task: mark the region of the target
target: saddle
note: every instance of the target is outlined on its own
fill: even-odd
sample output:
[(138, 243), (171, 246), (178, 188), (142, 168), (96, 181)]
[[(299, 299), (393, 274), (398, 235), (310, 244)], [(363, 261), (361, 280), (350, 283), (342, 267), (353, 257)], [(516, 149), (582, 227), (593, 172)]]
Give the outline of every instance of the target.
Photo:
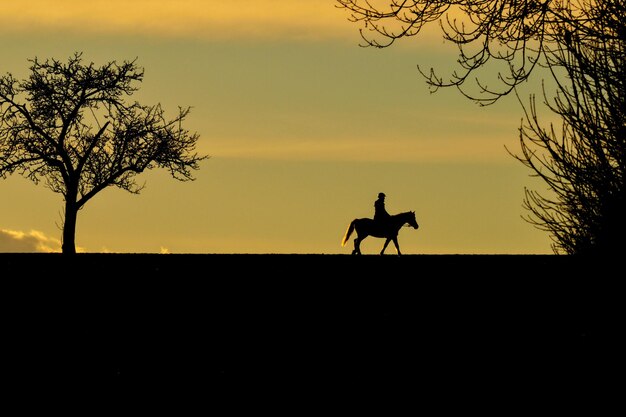
[(390, 218), (388, 217), (386, 218), (373, 218), (373, 224), (375, 228), (379, 231), (383, 231), (387, 228), (389, 227), (389, 222)]

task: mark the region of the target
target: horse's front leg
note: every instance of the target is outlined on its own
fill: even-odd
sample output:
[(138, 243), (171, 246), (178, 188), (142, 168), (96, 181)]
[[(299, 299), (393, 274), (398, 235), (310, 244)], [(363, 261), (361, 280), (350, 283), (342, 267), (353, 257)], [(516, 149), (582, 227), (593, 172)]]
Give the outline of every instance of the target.
[(397, 238), (393, 238), (393, 241), (397, 251), (397, 253), (400, 257), (401, 253), (398, 242)]
[(380, 255), (383, 255), (391, 239), (389, 238), (387, 238), (380, 253)]

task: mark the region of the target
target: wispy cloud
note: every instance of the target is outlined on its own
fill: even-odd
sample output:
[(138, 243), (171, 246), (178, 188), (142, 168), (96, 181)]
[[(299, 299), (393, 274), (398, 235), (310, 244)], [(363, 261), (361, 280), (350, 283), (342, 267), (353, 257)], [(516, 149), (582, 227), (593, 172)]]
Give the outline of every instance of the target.
[(7, 253), (20, 253), (43, 252), (61, 252), (61, 242), (57, 239), (47, 236), (43, 233), (38, 231), (32, 230), (28, 232), (0, 229), (0, 252)]
[(324, 160), (378, 162), (459, 162), (468, 161), (497, 162), (502, 160), (507, 154), (502, 140), (494, 137), (474, 136), (442, 138), (386, 138), (382, 140), (374, 138), (352, 138), (308, 140), (278, 139), (261, 141), (254, 139), (230, 138), (212, 138), (210, 152), (213, 158), (284, 160)]
[(355, 28), (347, 22), (348, 13), (335, 7), (334, 1), (306, 0), (241, 0), (235, 1), (213, 0), (95, 0), (86, 1), (65, 0), (4, 1), (0, 15), (0, 31), (67, 30), (94, 33), (120, 33), (145, 34), (151, 36), (189, 36), (211, 39), (263, 37), (280, 38), (285, 36), (303, 38), (336, 37), (348, 34), (354, 38)]

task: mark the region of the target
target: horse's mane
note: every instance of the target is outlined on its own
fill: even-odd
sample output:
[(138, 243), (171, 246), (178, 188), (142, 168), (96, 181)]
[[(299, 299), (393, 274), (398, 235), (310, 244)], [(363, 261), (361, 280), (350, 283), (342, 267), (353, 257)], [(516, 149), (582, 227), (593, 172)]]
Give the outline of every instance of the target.
[(410, 215), (414, 212), (410, 211), (404, 211), (406, 212), (402, 212), (392, 215), (392, 217), (398, 217), (408, 215)]
[(406, 223), (410, 223), (412, 220), (415, 221), (415, 212), (413, 211), (404, 211), (406, 212), (401, 212), (391, 216), (391, 218), (395, 219), (396, 221), (400, 221)]

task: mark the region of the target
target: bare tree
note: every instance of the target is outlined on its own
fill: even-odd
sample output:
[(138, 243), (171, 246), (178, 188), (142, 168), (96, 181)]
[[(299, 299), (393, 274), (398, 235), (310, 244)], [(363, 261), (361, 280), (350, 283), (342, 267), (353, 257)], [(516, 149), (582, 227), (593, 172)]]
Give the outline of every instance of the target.
[[(625, 72), (624, 67), (626, 10), (624, 1), (566, 0), (337, 0), (338, 6), (351, 12), (350, 20), (361, 25), (362, 46), (388, 47), (399, 39), (418, 35), (427, 24), (438, 22), (443, 38), (459, 47), (458, 66), (448, 77), (442, 77), (432, 68), (425, 70), (418, 68), (433, 92), (443, 87), (455, 87), (465, 96), (483, 105), (489, 105), (512, 92), (538, 68), (546, 69), (557, 86), (553, 97), (544, 89), (544, 104), (563, 120), (560, 136), (552, 125), (547, 129), (541, 128), (534, 95), (527, 107), (517, 95), (526, 115), (520, 130), (521, 154), (515, 157), (546, 182), (551, 192), (549, 198), (527, 189), (524, 205), (531, 213), (526, 219), (537, 227), (550, 232), (555, 253), (594, 253), (614, 249), (617, 236), (624, 233), (624, 222), (617, 213), (624, 213), (624, 154), (625, 150), (624, 103)], [(498, 69), (496, 80), (480, 72), (491, 65)]]
[(622, 239), (626, 230), (626, 136), (626, 28), (624, 5), (616, 2), (604, 2), (589, 11), (589, 20), (583, 31), (574, 29), (566, 33), (561, 44), (554, 48), (549, 62), (551, 70), (564, 72), (563, 77), (553, 72), (553, 79), (558, 80), (556, 97), (550, 100), (544, 91), (544, 104), (563, 120), (560, 132), (551, 124), (548, 129), (541, 127), (534, 96), (525, 110), (526, 123), (520, 130), (521, 155), (513, 155), (525, 165), (530, 168), (548, 184), (553, 196), (547, 197), (535, 191), (526, 190), (525, 207), (532, 213), (526, 219), (539, 228), (550, 232), (553, 237), (555, 251), (573, 254), (615, 254), (623, 251)]
[(31, 73), (28, 79), (17, 80), (9, 73), (0, 78), (0, 175), (4, 178), (15, 171), (37, 184), (43, 179), (48, 188), (63, 195), (65, 203), (62, 248), (63, 254), (74, 254), (77, 215), (79, 210), (98, 193), (110, 185), (137, 194), (144, 188), (135, 181), (136, 175), (148, 169), (166, 168), (174, 178), (181, 181), (193, 180), (192, 171), (199, 169), (199, 162), (208, 157), (199, 155), (194, 151), (199, 135), (185, 130), (182, 125), (191, 108), (178, 108), (178, 115), (168, 121), (160, 104), (149, 106), (124, 101), (139, 89), (135, 85), (143, 80), (144, 71), (134, 61), (110, 62), (98, 67), (94, 63), (84, 64), (81, 53), (76, 53), (65, 63), (52, 59), (41, 61), (36, 58), (29, 60)]

